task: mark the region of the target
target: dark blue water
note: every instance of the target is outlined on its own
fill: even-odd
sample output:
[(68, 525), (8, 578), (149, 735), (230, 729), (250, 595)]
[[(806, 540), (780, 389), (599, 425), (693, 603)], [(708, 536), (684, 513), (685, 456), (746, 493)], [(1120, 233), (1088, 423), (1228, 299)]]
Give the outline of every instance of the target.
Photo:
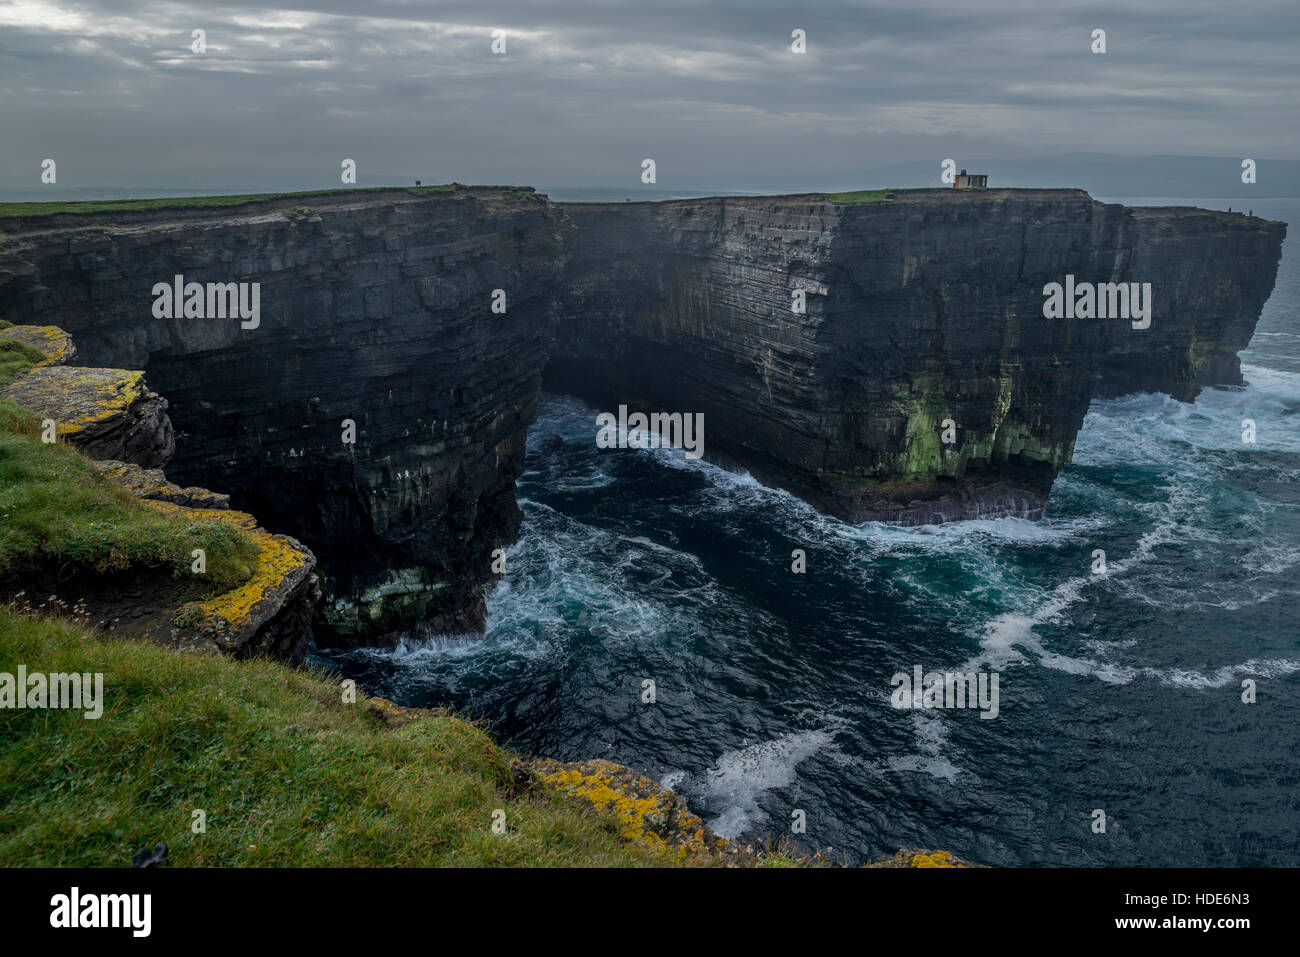
[[(667, 450), (597, 450), (593, 410), (569, 398), (549, 397), (530, 436), (529, 469), (517, 490), (526, 515), (521, 541), (509, 550), (507, 577), (491, 597), (487, 637), (409, 642), (394, 652), (361, 651), (317, 659), (358, 679), (366, 690), (410, 705), (447, 705), (490, 720), (498, 736), (520, 750), (567, 759), (602, 757), (635, 767), (676, 788), (721, 834), (748, 837), (788, 834), (794, 808), (806, 812), (805, 848), (833, 847), (854, 863), (905, 847), (945, 848), (975, 861), (1005, 865), (1300, 865), (1300, 352), (1300, 270), (1294, 238), (1287, 246), (1279, 282), (1244, 361), (1249, 388), (1206, 391), (1193, 405), (1148, 395), (1095, 403), (1040, 524), (1011, 519), (908, 529), (845, 525), (751, 479)], [(890, 706), (891, 676), (919, 664), (928, 671), (998, 671), (1000, 715), (983, 721), (976, 710), (899, 711)], [(1255, 213), (1295, 223), (1300, 200), (1256, 203)], [(807, 551), (807, 574), (789, 571), (794, 548)], [(1106, 552), (1109, 574), (1092, 575), (1092, 551)], [(1257, 422), (1257, 444), (1240, 440), (1245, 417)], [(1240, 700), (1246, 677), (1259, 685), (1255, 705)], [(656, 704), (641, 703), (644, 678), (656, 682)], [(1092, 833), (1094, 808), (1107, 814), (1106, 833)]]

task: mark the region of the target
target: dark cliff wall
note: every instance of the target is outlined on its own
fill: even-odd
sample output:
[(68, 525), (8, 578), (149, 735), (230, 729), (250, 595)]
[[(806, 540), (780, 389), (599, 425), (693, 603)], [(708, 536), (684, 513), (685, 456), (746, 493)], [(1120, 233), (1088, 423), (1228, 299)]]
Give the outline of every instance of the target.
[[(1276, 273), (1285, 225), (1201, 210), (1138, 210), (1102, 204), (1075, 190), (897, 191), (889, 201), (840, 206), (821, 195), (693, 200), (658, 204), (554, 205), (526, 189), (460, 188), (416, 195), (402, 189), (309, 196), (237, 206), (0, 220), (0, 317), (60, 325), (75, 335), (85, 364), (141, 367), (170, 402), (179, 448), (169, 474), (179, 482), (219, 487), (269, 527), (302, 538), (318, 555), (325, 594), (315, 633), (323, 643), (383, 643), (415, 623), (451, 630), (481, 629), (492, 550), (514, 540), (520, 517), (513, 490), (542, 380), (609, 409), (704, 413), (706, 455), (743, 466), (838, 516), (908, 523), (1008, 514), (1037, 517), (1094, 395), (1152, 389), (1189, 399), (1202, 382), (1240, 382), (1235, 352), (1247, 342)], [(1071, 274), (1080, 282), (1151, 282), (1154, 302), (1151, 328), (1135, 331), (1125, 319), (1045, 319), (1043, 286)], [(242, 330), (239, 319), (155, 318), (152, 288), (179, 273), (189, 282), (260, 282), (261, 326)], [(490, 312), (493, 289), (506, 290), (507, 314)], [(356, 421), (356, 445), (342, 443), (343, 419)], [(806, 291), (806, 312), (792, 312), (792, 291)], [(950, 418), (956, 441), (942, 440)]]
[[(612, 412), (620, 402), (642, 410), (704, 412), (706, 455), (735, 461), (840, 517), (909, 523), (1010, 513), (1036, 517), (1095, 394), (1148, 388), (1190, 399), (1199, 372), (1247, 341), (1275, 275), (1284, 226), (1227, 214), (1155, 215), (1098, 202), (1073, 190), (897, 191), (891, 201), (838, 206), (819, 195), (691, 200), (657, 204), (561, 205), (578, 228), (564, 298), (561, 340), (545, 376), (553, 388), (580, 394)], [(1122, 319), (1045, 319), (1043, 287), (1071, 274), (1080, 282), (1152, 282), (1152, 328), (1138, 331)], [(805, 314), (791, 311), (793, 290), (807, 289)], [(1185, 224), (1190, 232), (1188, 261), (1179, 261), (1179, 237)], [(956, 425), (956, 442), (942, 442), (944, 419)], [(1233, 372), (1218, 360), (1213, 372)]]
[(1188, 402), (1203, 385), (1242, 384), (1238, 352), (1249, 344), (1262, 309), (1274, 287), (1286, 224), (1233, 214), (1183, 207), (1129, 208), (1135, 231), (1133, 272), (1159, 282), (1160, 323), (1154, 323), (1145, 338), (1122, 337), (1111, 344), (1097, 396), (1113, 396), (1136, 392), (1164, 392)]
[[(327, 643), (377, 642), (418, 620), (449, 630), (481, 630), (492, 549), (513, 541), (521, 515), (514, 499), (514, 480), (523, 468), (524, 433), (533, 416), (554, 317), (553, 299), (564, 260), (564, 225), (548, 202), (529, 191), (483, 188), (415, 196), (402, 190), (301, 198), (234, 208), (95, 215), (91, 229), (82, 216), (0, 223), (0, 315), (61, 325), (76, 337), (82, 362), (147, 368), (151, 384), (169, 398), (179, 448), (168, 474), (180, 483), (215, 485), (268, 526), (307, 540), (321, 561), (325, 597), (317, 623), (317, 639)], [(195, 282), (260, 282), (261, 326), (244, 330), (237, 319), (155, 319), (152, 284), (171, 281), (176, 272)], [(506, 290), (506, 315), (490, 312), (492, 289)], [(356, 445), (343, 444), (343, 419), (356, 421)]]

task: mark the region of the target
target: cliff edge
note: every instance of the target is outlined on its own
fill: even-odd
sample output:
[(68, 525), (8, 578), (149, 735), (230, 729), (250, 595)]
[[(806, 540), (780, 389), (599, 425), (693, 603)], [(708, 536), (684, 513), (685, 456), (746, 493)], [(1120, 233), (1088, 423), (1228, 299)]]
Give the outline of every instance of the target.
[[(560, 204), (576, 228), (557, 347), (546, 370), (547, 387), (579, 395), (603, 409), (703, 413), (705, 457), (736, 463), (845, 521), (917, 524), (1012, 515), (1037, 519), (1094, 397), (1155, 390), (1190, 401), (1203, 383), (1241, 384), (1237, 360), (1273, 287), (1286, 225), (1236, 214), (1102, 204), (1078, 190), (932, 189), (829, 196), (735, 197), (634, 204)], [(1087, 310), (1071, 296), (1064, 315), (1048, 318), (1046, 290), (1054, 283), (1072, 291), (1076, 286), (1093, 297)], [(1106, 308), (1121, 295), (1126, 315), (1097, 315)]]
[[(390, 645), (405, 633), (482, 631), (494, 551), (516, 540), (521, 514), (513, 494), (542, 385), (592, 401), (599, 410), (701, 414), (706, 458), (741, 467), (844, 520), (915, 524), (1010, 515), (1038, 519), (1094, 396), (1158, 390), (1189, 401), (1204, 384), (1241, 384), (1237, 353), (1248, 341), (1275, 279), (1286, 224), (1235, 214), (1180, 208), (1131, 208), (1098, 202), (1079, 190), (906, 190), (610, 204), (554, 204), (527, 188), (452, 186), (12, 207), (0, 222), (0, 313), (69, 329), (88, 364), (142, 369), (172, 403), (170, 415), (182, 440), (168, 470), (181, 484), (218, 484), (239, 508), (308, 545), (319, 558), (323, 593), (314, 628), (322, 646)], [(157, 445), (159, 423), (143, 410), (124, 435), (104, 440)], [(1069, 291), (1065, 312), (1048, 318), (1045, 291), (1055, 284)], [(1122, 305), (1126, 314), (1098, 317), (1098, 304)]]
[(175, 486), (154, 466), (165, 464), (176, 446), (165, 400), (148, 389), (141, 371), (63, 366), (76, 353), (71, 339), (57, 327), (10, 326), (0, 330), (0, 350), (25, 360), (24, 368), (11, 367), (0, 385), (0, 405), (10, 404), (0, 421), (0, 511), (7, 520), (0, 534), (0, 597), (29, 608), (74, 609), (79, 620), (99, 623), (108, 634), (151, 641), (184, 651), (223, 652), (240, 658), (266, 654), (289, 661), (301, 661), (311, 638), (310, 621), (318, 594), (314, 555), (297, 540), (265, 531), (246, 513), (228, 510), (228, 497), (202, 488)]

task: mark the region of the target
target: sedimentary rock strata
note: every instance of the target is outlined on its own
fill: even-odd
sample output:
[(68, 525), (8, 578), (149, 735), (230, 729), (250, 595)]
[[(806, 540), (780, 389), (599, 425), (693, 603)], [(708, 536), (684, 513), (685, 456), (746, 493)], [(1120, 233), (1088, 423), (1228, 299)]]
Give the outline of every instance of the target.
[[(840, 205), (821, 195), (701, 199), (652, 204), (561, 205), (576, 227), (559, 339), (546, 375), (550, 387), (582, 395), (600, 406), (703, 411), (707, 457), (740, 464), (841, 518), (910, 524), (1010, 515), (1038, 518), (1056, 473), (1066, 463), (1093, 395), (1160, 390), (1190, 400), (1201, 382), (1240, 383), (1235, 352), (1245, 344), (1273, 285), (1285, 226), (1239, 215), (1195, 210), (1132, 209), (1099, 203), (1076, 190), (935, 190), (901, 190), (880, 201)], [(1046, 319), (1044, 288), (1069, 277), (1092, 283), (1150, 283), (1152, 308), (1149, 325), (1091, 315)]]
[[(521, 518), (513, 493), (542, 381), (613, 411), (703, 413), (706, 458), (736, 464), (843, 519), (913, 523), (1011, 515), (1038, 518), (1093, 397), (1146, 389), (1190, 400), (1202, 384), (1241, 382), (1236, 353), (1248, 340), (1275, 278), (1285, 224), (1196, 209), (1125, 209), (1072, 190), (908, 190), (847, 204), (821, 194), (598, 205), (554, 204), (524, 188), (345, 191), (231, 205), (30, 217), (0, 223), (0, 316), (62, 326), (75, 334), (83, 362), (148, 370), (150, 383), (169, 399), (179, 441), (169, 473), (178, 482), (216, 486), (269, 527), (305, 541), (321, 558), (325, 597), (315, 623), (321, 644), (386, 644), (409, 630), (481, 630), (493, 551), (513, 541)], [(1069, 277), (1091, 284), (1150, 283), (1151, 316), (1143, 329), (1122, 318), (1044, 317), (1044, 288)], [(209, 284), (257, 283), (257, 322), (210, 312)]]
[[(147, 369), (151, 385), (167, 397), (180, 444), (168, 474), (180, 483), (217, 486), (265, 524), (308, 542), (321, 560), (326, 593), (315, 631), (322, 644), (384, 643), (418, 622), (437, 630), (482, 630), (491, 551), (514, 540), (521, 516), (512, 491), (523, 466), (525, 430), (534, 416), (543, 365), (551, 345), (558, 277), (564, 262), (567, 226), (551, 204), (528, 189), (357, 192), (239, 206), (136, 213), (5, 222), (0, 249), (0, 315), (57, 324), (74, 334), (84, 362)], [(260, 322), (249, 330), (239, 318), (157, 318), (153, 288), (178, 276), (199, 283), (259, 283)], [(504, 291), (506, 312), (492, 312), (493, 292)]]
[(74, 560), (56, 562), (59, 567), (0, 568), (0, 599), (38, 590), (69, 607), (80, 605), (92, 619), (113, 620), (109, 630), (118, 635), (154, 641), (180, 650), (224, 653), (238, 657), (269, 656), (293, 662), (302, 661), (311, 638), (311, 620), (320, 596), (313, 553), (295, 539), (266, 531), (250, 515), (228, 509), (229, 496), (197, 487), (181, 488), (152, 466), (166, 464), (175, 445), (166, 402), (146, 387), (143, 372), (57, 365), (74, 352), (70, 338), (55, 327), (14, 326), (0, 331), (0, 337), (33, 345), (48, 357), (0, 391), (0, 397), (54, 422), (57, 440), (70, 444), (93, 461), (100, 475), (163, 514), (191, 522), (221, 522), (242, 528), (257, 548), (247, 579), (237, 587), (180, 607), (177, 584), (166, 570), (139, 568), (103, 577), (77, 568)]

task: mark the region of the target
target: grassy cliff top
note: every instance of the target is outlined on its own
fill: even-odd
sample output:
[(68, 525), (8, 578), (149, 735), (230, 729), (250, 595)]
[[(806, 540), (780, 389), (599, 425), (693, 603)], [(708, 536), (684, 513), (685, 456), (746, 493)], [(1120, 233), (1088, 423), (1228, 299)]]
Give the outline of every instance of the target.
[[(0, 658), (11, 671), (21, 662), (30, 672), (98, 672), (103, 674), (103, 714), (97, 721), (74, 709), (6, 710), (0, 717), (5, 732), (0, 753), (0, 861), (9, 866), (124, 866), (136, 850), (167, 842), (171, 863), (184, 866), (649, 866), (714, 863), (705, 855), (683, 856), (620, 837), (626, 822), (546, 785), (519, 786), (510, 755), (474, 723), (432, 711), (398, 722), (363, 696), (347, 704), (338, 682), (273, 662), (175, 654), (152, 644), (98, 638), (71, 620), (34, 617), (0, 605)], [(194, 834), (191, 827), (195, 809), (206, 812), (206, 833)], [(493, 815), (504, 811), (504, 833), (493, 833)]]
[(229, 195), (111, 200), (0, 203), (0, 219), (31, 219), (66, 214), (91, 216), (118, 213), (143, 213), (163, 211), (195, 211), (214, 210), (251, 204), (340, 198), (352, 195), (379, 195), (385, 193), (403, 193), (418, 197), (462, 191), (498, 191), (519, 194), (535, 194), (531, 187), (507, 186), (469, 186), (454, 183), (437, 185), (400, 187), (353, 187), (308, 191)]
[[(160, 212), (214, 213), (235, 207), (263, 204), (296, 204), (283, 211), (290, 215), (309, 216), (315, 212), (310, 201), (327, 208), (351, 197), (372, 197), (400, 193), (416, 197), (462, 193), (497, 194), (540, 202), (547, 201), (533, 187), (500, 185), (469, 186), (455, 183), (427, 186), (350, 187), (308, 191), (231, 195), (110, 200), (0, 203), (0, 220), (21, 220), (21, 224), (10, 224), (9, 229), (36, 228), (45, 218), (64, 216), (112, 218), (118, 214), (146, 214)], [(1087, 196), (1081, 189), (1002, 186), (960, 189), (937, 187), (867, 189), (839, 192), (817, 192), (771, 195), (725, 196), (621, 202), (611, 201), (566, 201), (554, 203), (559, 207), (675, 205), (710, 201), (757, 202), (784, 200), (825, 200), (837, 205), (858, 205), (888, 203), (904, 200), (919, 201), (1002, 198), (1019, 195), (1073, 194)], [(61, 225), (75, 225), (69, 221), (63, 220)]]
[[(154, 643), (104, 637), (81, 607), (55, 618), (32, 612), (38, 593), (0, 606), (0, 695), (9, 696), (0, 715), (0, 864), (8, 866), (124, 866), (139, 848), (168, 843), (171, 862), (185, 866), (571, 866), (652, 866), (719, 863), (719, 855), (701, 842), (671, 847), (653, 836), (661, 801), (618, 798), (599, 808), (585, 791), (576, 798), (524, 771), (476, 725), (450, 715), (379, 705), (323, 676), (264, 659), (179, 654)], [(207, 574), (191, 588), (209, 617), (237, 618), (300, 559), (288, 543), (254, 528), (250, 516), (138, 500), (66, 442), (43, 443), (40, 415), (0, 398), (0, 586), (14, 594), (51, 569), (158, 574), (186, 581), (193, 547), (207, 550)], [(19, 665), (34, 673), (103, 674), (102, 715), (88, 720), (85, 709), (14, 708), (14, 687)], [(6, 324), (0, 339), (0, 385), (49, 368), (76, 374), (15, 335), (31, 328)], [(788, 866), (794, 858), (764, 854), (761, 863)], [(203, 834), (191, 829), (195, 809), (207, 815)], [(496, 812), (504, 812), (504, 834), (492, 830)]]
[[(65, 442), (45, 443), (41, 415), (6, 398), (0, 398), (0, 582), (17, 589), (27, 577), (59, 567), (66, 571), (82, 568), (100, 573), (133, 569), (161, 569), (178, 578), (187, 575), (195, 548), (205, 549), (208, 573), (188, 590), (195, 599), (227, 592), (250, 577), (259, 550), (246, 531), (219, 520), (195, 520), (161, 513), (105, 477), (82, 453)], [(74, 369), (53, 364), (46, 354), (18, 339), (0, 336), (0, 390), (31, 372), (56, 371), (78, 373), (119, 371)], [(9, 333), (26, 328), (4, 323)]]
[(892, 201), (893, 190), (885, 189), (865, 190), (824, 194), (829, 201), (838, 204), (856, 204), (886, 202)]
[[(84, 569), (98, 573), (152, 569), (161, 570), (185, 582), (194, 581), (189, 595), (199, 599), (226, 592), (248, 579), (259, 551), (245, 531), (215, 519), (200, 521), (163, 514), (107, 479), (83, 454), (63, 442), (43, 443), (39, 417), (7, 400), (0, 400), (0, 580), (16, 590), (29, 575), (39, 575), (51, 568)], [(189, 575), (192, 551), (198, 547), (206, 552), (207, 574), (200, 579)]]
[(718, 204), (752, 206), (824, 203), (846, 206), (904, 203), (986, 202), (1011, 199), (1093, 201), (1086, 191), (1078, 188), (1049, 188), (1002, 186), (983, 188), (954, 188), (949, 186), (906, 188), (882, 188), (832, 192), (815, 191), (803, 193), (724, 195), (652, 200), (623, 200), (552, 201), (559, 207), (581, 209), (617, 209), (655, 207), (686, 207), (702, 204)]

